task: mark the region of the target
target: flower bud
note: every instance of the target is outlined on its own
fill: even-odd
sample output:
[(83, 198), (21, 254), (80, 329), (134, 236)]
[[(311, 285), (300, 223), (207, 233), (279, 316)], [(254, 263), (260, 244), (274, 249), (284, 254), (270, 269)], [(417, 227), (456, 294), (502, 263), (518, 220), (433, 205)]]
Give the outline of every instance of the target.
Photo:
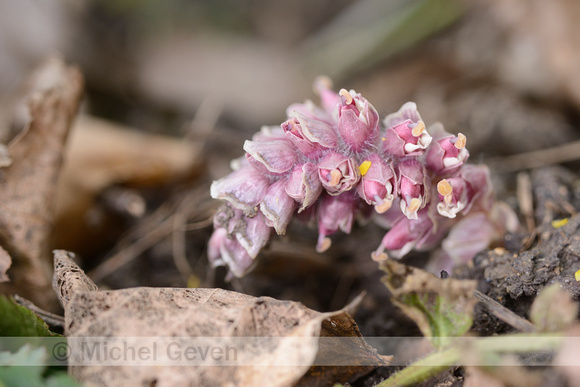
[(321, 102), (323, 108), (327, 113), (331, 117), (336, 121), (338, 116), (337, 108), (341, 101), (339, 94), (332, 90), (332, 81), (328, 77), (320, 76), (315, 79), (314, 85), (314, 92), (320, 96)]
[(378, 136), (379, 132), (379, 128), (378, 124), (379, 118), (378, 114), (373, 106), (359, 94), (357, 94), (352, 90), (349, 92), (343, 89), (339, 93), (341, 96), (341, 102), (338, 108), (338, 130), (343, 140), (350, 149), (356, 152), (361, 151), (365, 145), (372, 145)]

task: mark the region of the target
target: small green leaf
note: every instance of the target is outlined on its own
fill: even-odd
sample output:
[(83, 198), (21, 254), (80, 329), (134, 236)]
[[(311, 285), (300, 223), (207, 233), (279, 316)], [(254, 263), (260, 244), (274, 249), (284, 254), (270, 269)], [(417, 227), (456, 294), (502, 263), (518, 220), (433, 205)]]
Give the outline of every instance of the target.
[(420, 269), (407, 266), (391, 260), (386, 260), (382, 268), (387, 274), (383, 281), (392, 294), (392, 301), (404, 311), (406, 315), (416, 323), (424, 335), (430, 339), (432, 345), (436, 348), (441, 348), (448, 345), (452, 338), (464, 335), (470, 328), (473, 322), (473, 310), (476, 300), (473, 295), (476, 285), (475, 281), (448, 279), (440, 279), (431, 274)]
[(48, 325), (33, 312), (26, 308), (17, 304), (14, 300), (3, 295), (0, 295), (0, 336), (7, 337), (38, 337), (59, 336), (49, 330)]
[(64, 372), (58, 372), (50, 374), (46, 379), (44, 376), (47, 370), (46, 364), (47, 356), (46, 348), (42, 347), (34, 348), (30, 345), (26, 344), (19, 349), (16, 353), (4, 352), (0, 352), (0, 362), (3, 366), (0, 369), (0, 387), (19, 387), (23, 386), (30, 387), (80, 387), (80, 384)]

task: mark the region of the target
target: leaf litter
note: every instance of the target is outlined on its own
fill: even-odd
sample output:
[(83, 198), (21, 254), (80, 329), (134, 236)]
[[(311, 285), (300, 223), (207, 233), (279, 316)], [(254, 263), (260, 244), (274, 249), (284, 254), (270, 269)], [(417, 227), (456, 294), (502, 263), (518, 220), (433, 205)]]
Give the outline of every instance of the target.
[[(98, 385), (140, 385), (156, 381), (158, 386), (201, 385), (265, 385), (280, 386), (291, 385), (302, 381), (307, 385), (318, 385), (332, 376), (328, 381), (349, 381), (373, 369), (368, 366), (336, 367), (331, 374), (309, 369), (321, 351), (334, 351), (324, 356), (360, 356), (378, 364), (389, 365), (389, 358), (378, 355), (374, 349), (364, 342), (353, 319), (344, 311), (325, 313), (316, 312), (292, 301), (281, 301), (266, 297), (255, 297), (220, 289), (134, 288), (109, 291), (99, 290), (76, 264), (71, 253), (60, 250), (55, 252), (55, 266), (54, 287), (65, 309), (65, 335), (70, 338), (90, 336), (119, 337), (221, 337), (225, 346), (236, 338), (253, 337), (267, 338), (245, 354), (249, 366), (232, 366), (225, 372), (219, 367), (181, 367), (177, 373), (175, 367), (143, 367), (74, 366), (70, 371), (80, 382)], [(318, 337), (350, 336), (358, 338), (356, 346), (327, 348), (318, 344)], [(283, 360), (300, 360), (302, 366), (286, 367), (274, 367)], [(292, 338), (307, 338), (298, 341)]]

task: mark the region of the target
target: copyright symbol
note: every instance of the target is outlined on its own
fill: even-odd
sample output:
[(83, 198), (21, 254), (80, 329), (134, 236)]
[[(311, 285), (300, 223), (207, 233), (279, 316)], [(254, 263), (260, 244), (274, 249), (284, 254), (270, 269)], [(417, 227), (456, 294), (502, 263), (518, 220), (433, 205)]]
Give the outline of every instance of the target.
[(65, 342), (58, 342), (53, 346), (52, 351), (52, 355), (56, 360), (60, 361), (64, 361), (68, 359), (70, 355), (71, 349), (69, 345)]

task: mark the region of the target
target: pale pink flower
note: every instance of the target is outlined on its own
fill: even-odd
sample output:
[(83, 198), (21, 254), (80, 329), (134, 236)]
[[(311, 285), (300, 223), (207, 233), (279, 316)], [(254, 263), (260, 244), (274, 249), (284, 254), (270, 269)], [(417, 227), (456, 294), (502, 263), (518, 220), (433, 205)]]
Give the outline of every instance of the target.
[(339, 153), (331, 151), (324, 156), (318, 163), (318, 172), (321, 183), (328, 193), (332, 195), (337, 195), (348, 190), (352, 189), (359, 180), (360, 174), (356, 162), (353, 158), (347, 157)]
[(425, 149), (430, 145), (432, 138), (426, 130), (425, 125), (420, 116), (417, 110), (416, 104), (412, 102), (408, 102), (402, 106), (398, 112), (390, 115), (385, 118), (384, 123), (386, 127), (385, 135), (382, 139), (382, 149), (388, 154), (395, 156), (418, 156), (424, 153)]

